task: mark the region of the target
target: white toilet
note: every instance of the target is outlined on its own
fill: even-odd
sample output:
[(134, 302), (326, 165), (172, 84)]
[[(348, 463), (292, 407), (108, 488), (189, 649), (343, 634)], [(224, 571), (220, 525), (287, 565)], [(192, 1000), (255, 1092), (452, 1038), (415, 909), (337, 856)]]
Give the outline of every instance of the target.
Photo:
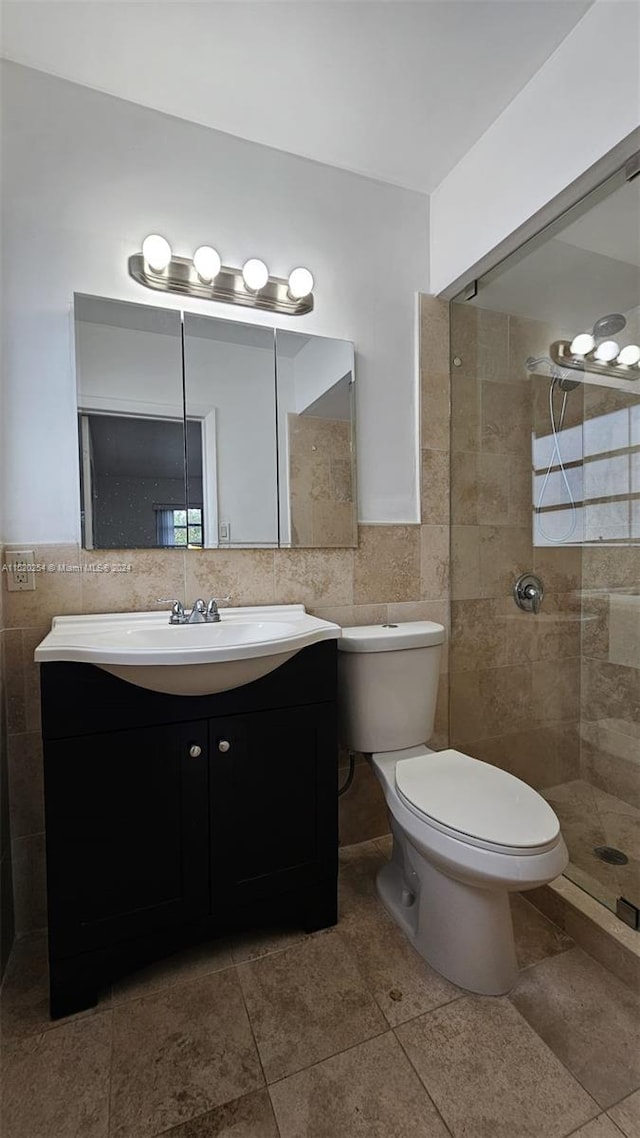
[(347, 748), (369, 754), (388, 806), (393, 837), (393, 859), (378, 873), (377, 888), (382, 902), (422, 956), (445, 977), (465, 989), (488, 995), (504, 994), (512, 988), (518, 974), (508, 893), (539, 887), (563, 873), (569, 860), (555, 812), (533, 788), (506, 772), (452, 749), (434, 753), (423, 744), (433, 733), (441, 648), (445, 634), (442, 625), (422, 621), (391, 625), (344, 628), (339, 643), (340, 740)]

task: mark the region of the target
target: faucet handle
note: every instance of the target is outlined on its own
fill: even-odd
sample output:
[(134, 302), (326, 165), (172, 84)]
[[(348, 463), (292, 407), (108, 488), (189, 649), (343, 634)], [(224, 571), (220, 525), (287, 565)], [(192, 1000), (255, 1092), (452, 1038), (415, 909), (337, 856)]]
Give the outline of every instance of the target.
[(157, 598), (157, 604), (171, 604), (171, 611), (169, 621), (172, 624), (181, 624), (185, 622), (185, 613), (183, 604), (180, 600), (172, 598)]
[(206, 611), (207, 621), (212, 622), (220, 622), (220, 617), (218, 607), (219, 603), (227, 602), (231, 600), (230, 595), (225, 597), (217, 598), (210, 598)]

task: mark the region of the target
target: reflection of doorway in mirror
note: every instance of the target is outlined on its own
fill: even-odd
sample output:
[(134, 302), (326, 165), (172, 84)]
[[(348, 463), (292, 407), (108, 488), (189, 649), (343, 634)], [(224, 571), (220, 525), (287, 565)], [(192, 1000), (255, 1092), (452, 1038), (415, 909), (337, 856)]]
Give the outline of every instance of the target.
[[(350, 415), (350, 391), (351, 377), (349, 373), (300, 414), (288, 413), (289, 497), (290, 503), (291, 545), (301, 547), (343, 547), (353, 545), (356, 539), (352, 469), (352, 427)], [(342, 403), (345, 417), (338, 417)]]
[(193, 458), (189, 473), (189, 511), (185, 501), (183, 421), (129, 415), (125, 416), (81, 413), (80, 420), (83, 536), (85, 549), (179, 547), (203, 544), (202, 468), (195, 456), (202, 455), (201, 426), (197, 421), (188, 421), (187, 430), (192, 443)]

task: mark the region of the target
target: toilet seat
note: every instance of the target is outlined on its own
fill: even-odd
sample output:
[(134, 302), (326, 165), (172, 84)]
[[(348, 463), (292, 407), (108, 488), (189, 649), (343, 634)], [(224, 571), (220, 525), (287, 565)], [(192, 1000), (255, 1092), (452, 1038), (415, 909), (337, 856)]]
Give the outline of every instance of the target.
[(496, 852), (524, 855), (540, 853), (556, 844), (560, 836), (558, 819), (548, 803), (534, 790), (515, 776), (454, 749), (433, 753), (423, 747), (415, 749), (395, 763), (395, 785), (399, 797), (406, 807), (426, 824), (460, 841)]

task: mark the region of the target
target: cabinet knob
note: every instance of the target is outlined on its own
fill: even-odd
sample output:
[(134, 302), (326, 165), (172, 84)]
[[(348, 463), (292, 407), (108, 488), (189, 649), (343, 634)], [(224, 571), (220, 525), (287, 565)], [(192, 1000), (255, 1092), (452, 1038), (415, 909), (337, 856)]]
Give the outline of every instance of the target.
[(192, 744), (189, 749), (190, 757), (195, 758), (199, 757), (202, 753), (202, 750), (200, 746), (196, 744)]
[(229, 751), (231, 746), (230, 742), (226, 740), (222, 739), (218, 741), (218, 747), (219, 751), (225, 753)]

